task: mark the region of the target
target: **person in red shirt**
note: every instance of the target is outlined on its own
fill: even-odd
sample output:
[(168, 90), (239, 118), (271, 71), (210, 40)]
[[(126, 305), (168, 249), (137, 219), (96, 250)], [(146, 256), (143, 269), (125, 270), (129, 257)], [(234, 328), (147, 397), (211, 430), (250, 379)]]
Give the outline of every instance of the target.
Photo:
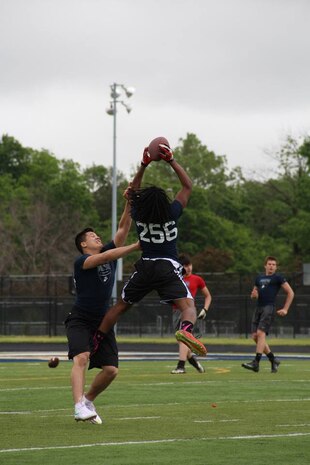
[[(203, 278), (197, 275), (192, 273), (193, 266), (188, 255), (183, 254), (179, 256), (179, 260), (185, 270), (185, 274), (183, 275), (183, 279), (187, 285), (194, 299), (199, 289), (199, 291), (204, 295), (204, 308), (198, 313), (197, 319), (205, 319), (206, 315), (211, 303), (212, 298), (210, 293)], [(187, 360), (199, 373), (204, 373), (205, 369), (203, 367), (198, 361), (190, 349), (183, 343), (179, 341), (179, 358), (177, 366), (174, 370), (171, 371), (171, 374), (182, 374), (186, 373), (185, 366)], [(173, 308), (173, 321), (174, 325), (177, 330), (180, 328), (180, 313), (175, 305)]]

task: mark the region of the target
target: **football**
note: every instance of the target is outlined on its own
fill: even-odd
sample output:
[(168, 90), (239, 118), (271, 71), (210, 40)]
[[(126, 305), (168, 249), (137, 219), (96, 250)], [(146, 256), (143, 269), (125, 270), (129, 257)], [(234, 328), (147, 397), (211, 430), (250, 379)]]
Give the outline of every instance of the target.
[(57, 357), (53, 357), (49, 360), (48, 365), (51, 368), (56, 368), (58, 366), (59, 362), (59, 358)]
[(150, 155), (152, 161), (161, 161), (159, 149), (159, 144), (164, 144), (169, 146), (170, 147), (168, 140), (164, 137), (157, 137), (151, 141), (148, 147), (148, 151)]

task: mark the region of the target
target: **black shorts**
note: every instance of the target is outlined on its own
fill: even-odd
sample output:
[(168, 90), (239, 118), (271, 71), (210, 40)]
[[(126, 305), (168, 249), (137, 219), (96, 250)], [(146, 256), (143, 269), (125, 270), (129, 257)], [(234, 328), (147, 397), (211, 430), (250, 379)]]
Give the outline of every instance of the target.
[(258, 329), (264, 332), (268, 335), (271, 326), (274, 320), (275, 313), (275, 309), (274, 305), (265, 305), (267, 306), (257, 307), (253, 315), (252, 322), (252, 333), (255, 333)]
[[(101, 323), (102, 317), (89, 316), (81, 312), (74, 306), (71, 312), (70, 312), (65, 321), (66, 332), (68, 341), (68, 358), (71, 359), (77, 355), (84, 352), (91, 352), (92, 346), (92, 338), (100, 323)], [(112, 328), (101, 343), (97, 352), (95, 355), (90, 357), (89, 365), (89, 369), (96, 368), (100, 368), (104, 366), (111, 366), (118, 367), (118, 349), (114, 331)]]
[(161, 303), (168, 303), (181, 298), (193, 298), (185, 282), (183, 281), (182, 272), (183, 267), (176, 262), (165, 259), (141, 259), (135, 263), (136, 270), (131, 276), (123, 288), (121, 297), (123, 301), (132, 304), (139, 301), (151, 291), (156, 290), (160, 297)]

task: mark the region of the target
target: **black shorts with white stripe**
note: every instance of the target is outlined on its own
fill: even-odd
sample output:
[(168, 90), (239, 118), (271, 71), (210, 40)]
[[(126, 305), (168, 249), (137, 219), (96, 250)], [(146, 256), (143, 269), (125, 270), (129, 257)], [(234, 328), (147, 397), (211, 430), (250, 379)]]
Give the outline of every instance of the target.
[(156, 290), (162, 303), (169, 303), (182, 298), (193, 298), (182, 276), (182, 266), (173, 260), (161, 258), (155, 259), (148, 259), (142, 258), (135, 263), (136, 271), (132, 274), (122, 291), (122, 300), (131, 304), (139, 301), (150, 292)]

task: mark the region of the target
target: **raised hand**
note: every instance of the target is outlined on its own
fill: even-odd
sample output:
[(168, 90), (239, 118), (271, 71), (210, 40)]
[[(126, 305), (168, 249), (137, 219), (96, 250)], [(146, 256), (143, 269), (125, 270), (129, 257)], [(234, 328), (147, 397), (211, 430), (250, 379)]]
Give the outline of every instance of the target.
[(148, 151), (148, 147), (146, 147), (143, 152), (143, 155), (141, 163), (143, 166), (147, 167), (148, 165), (152, 160)]
[(160, 158), (170, 163), (173, 161), (173, 153), (172, 149), (167, 145), (165, 144), (159, 144), (160, 154)]

